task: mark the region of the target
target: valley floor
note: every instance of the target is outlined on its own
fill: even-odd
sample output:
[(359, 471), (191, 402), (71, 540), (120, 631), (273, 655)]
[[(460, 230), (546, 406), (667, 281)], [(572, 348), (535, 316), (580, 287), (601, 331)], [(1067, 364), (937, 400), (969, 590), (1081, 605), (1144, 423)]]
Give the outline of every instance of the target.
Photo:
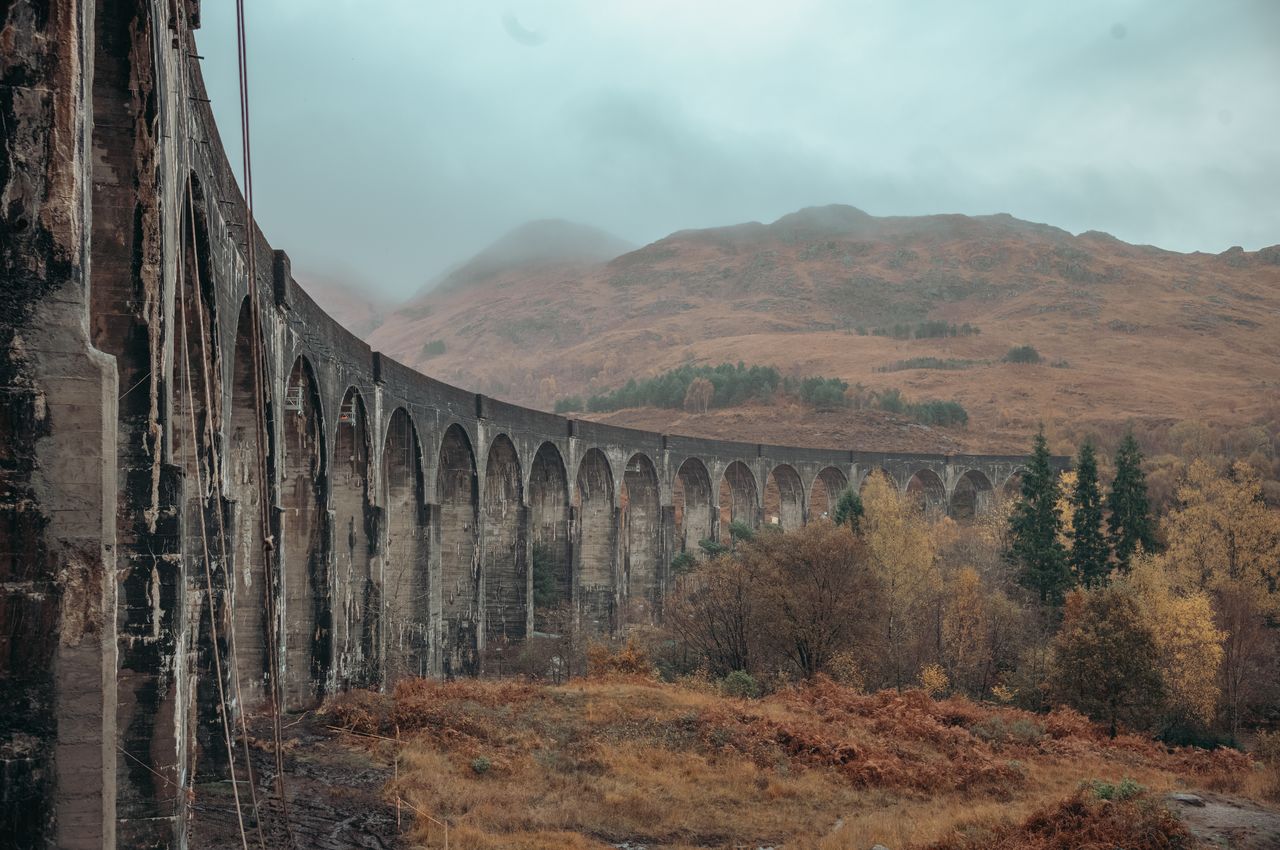
[[(830, 682), (791, 688), (757, 701), (725, 697), (705, 683), (667, 684), (636, 678), (609, 678), (549, 686), (502, 681), (406, 681), (391, 696), (361, 692), (345, 695), (326, 708), (322, 725), (337, 727), (341, 746), (320, 745), (342, 764), (361, 753), (388, 781), (377, 807), (361, 802), (362, 813), (402, 811), (397, 846), (444, 847), (443, 822), (449, 823), (449, 848), (682, 848), (709, 847), (868, 848), (877, 842), (891, 848), (1072, 847), (1070, 835), (1107, 836), (1133, 847), (1274, 847), (1280, 832), (1280, 810), (1267, 800), (1266, 776), (1235, 751), (1169, 750), (1143, 737), (1123, 735), (1113, 741), (1079, 715), (1068, 712), (1039, 715), (957, 699), (933, 700), (921, 692), (863, 695)], [(1079, 789), (1082, 782), (1120, 783), (1129, 778), (1146, 789), (1134, 801), (1109, 803)], [(1204, 807), (1167, 801), (1166, 793), (1191, 789), (1208, 801)], [(370, 777), (346, 764), (329, 779), (340, 787), (346, 775)], [(1138, 832), (1164, 843), (1141, 844)], [(1165, 812), (1177, 808), (1186, 826)]]

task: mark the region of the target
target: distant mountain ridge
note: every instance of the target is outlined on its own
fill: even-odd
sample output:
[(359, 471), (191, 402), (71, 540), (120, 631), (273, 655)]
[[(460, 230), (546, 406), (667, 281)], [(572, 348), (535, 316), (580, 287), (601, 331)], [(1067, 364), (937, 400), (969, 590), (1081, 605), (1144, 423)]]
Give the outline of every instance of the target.
[(635, 249), (635, 245), (598, 228), (561, 219), (546, 219), (528, 222), (506, 233), (468, 260), (446, 272), (425, 291), (430, 292), (479, 283), (509, 271), (565, 264), (588, 264), (605, 262)]
[[(429, 374), (503, 399), (549, 408), (557, 398), (605, 390), (691, 362), (773, 365), (787, 376), (823, 375), (874, 388), (899, 387), (906, 397), (960, 401), (970, 413), (970, 429), (938, 441), (939, 449), (1019, 450), (1036, 423), (1067, 419), (1185, 418), (1203, 413), (1240, 417), (1255, 414), (1280, 387), (1280, 248), (1186, 254), (1127, 243), (1095, 230), (1080, 235), (1003, 214), (878, 217), (847, 205), (805, 208), (770, 222), (680, 231), (634, 250), (590, 227), (537, 223), (518, 229), (448, 275), (446, 284), (396, 310), (367, 338), (374, 347)], [(923, 322), (969, 324), (981, 332), (961, 338), (914, 339), (911, 329)], [(795, 422), (753, 422), (742, 430), (758, 441), (783, 440)], [(1002, 362), (1010, 347), (1036, 346), (1046, 365), (1028, 368)], [(940, 359), (964, 362), (965, 368), (947, 371), (911, 366)]]

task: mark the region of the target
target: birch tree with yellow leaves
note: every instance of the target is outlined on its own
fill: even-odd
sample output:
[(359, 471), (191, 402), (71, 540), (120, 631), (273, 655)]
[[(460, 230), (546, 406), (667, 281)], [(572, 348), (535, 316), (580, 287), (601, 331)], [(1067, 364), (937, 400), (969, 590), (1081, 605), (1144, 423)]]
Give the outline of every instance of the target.
[(1238, 732), (1245, 707), (1275, 672), (1266, 670), (1274, 638), (1267, 621), (1280, 615), (1280, 513), (1264, 504), (1260, 479), (1253, 468), (1238, 461), (1224, 475), (1203, 461), (1194, 461), (1177, 493), (1177, 507), (1165, 517), (1164, 529), (1167, 545), (1165, 557), (1177, 588), (1184, 591), (1201, 591), (1212, 598), (1219, 628), (1226, 633), (1221, 671), (1222, 705), (1229, 730)]
[(930, 618), (929, 602), (937, 596), (941, 588), (933, 534), (922, 508), (915, 500), (902, 496), (892, 482), (882, 473), (872, 473), (863, 486), (861, 497), (864, 511), (860, 526), (869, 565), (880, 584), (882, 596), (880, 634), (886, 684), (900, 689), (914, 679), (916, 671), (910, 650), (919, 633), (918, 627), (923, 617)]
[(1206, 728), (1213, 724), (1222, 692), (1219, 681), (1227, 633), (1215, 625), (1215, 611), (1209, 595), (1201, 590), (1176, 591), (1171, 584), (1166, 558), (1139, 551), (1130, 560), (1130, 572), (1125, 580), (1133, 590), (1143, 620), (1155, 638), (1157, 663), (1164, 685), (1167, 719), (1170, 723), (1195, 725)]

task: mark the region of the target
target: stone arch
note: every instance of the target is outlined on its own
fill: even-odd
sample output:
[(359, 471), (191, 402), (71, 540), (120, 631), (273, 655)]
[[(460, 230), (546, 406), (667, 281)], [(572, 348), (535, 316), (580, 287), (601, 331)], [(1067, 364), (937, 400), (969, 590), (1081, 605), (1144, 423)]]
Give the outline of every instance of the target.
[(378, 612), (384, 594), (386, 601), (385, 625), (375, 616), (367, 618), (363, 624), (362, 640), (383, 654), (385, 679), (389, 684), (406, 675), (426, 676), (432, 669), (431, 656), (429, 544), (421, 445), (413, 420), (405, 408), (399, 407), (391, 415), (383, 442), (381, 474), (386, 531), (380, 580), (369, 587), (366, 596), (366, 611)]
[(1002, 485), (1000, 489), (1000, 495), (1001, 499), (1016, 499), (1021, 496), (1025, 470), (1020, 467), (1011, 472)]
[(281, 495), (283, 535), (285, 652), (286, 683), (285, 702), (289, 710), (310, 707), (320, 697), (332, 668), (332, 613), (329, 587), (326, 516), (326, 480), (324, 432), (318, 386), (312, 366), (305, 356), (298, 356), (286, 383), (282, 421), (284, 436)]
[(994, 489), (988, 477), (981, 471), (972, 469), (965, 472), (957, 481), (952, 491), (949, 502), (949, 514), (957, 520), (970, 520), (989, 510), (994, 500)]
[(478, 673), (481, 618), (478, 533), (479, 501), (476, 462), (470, 439), (461, 425), (454, 423), (446, 431), (440, 443), (436, 487), (438, 506), (444, 637), (442, 644), (444, 672), (449, 675)]
[(859, 493), (861, 494), (873, 476), (879, 475), (887, 479), (895, 490), (900, 490), (900, 487), (896, 479), (883, 467), (873, 467), (865, 472), (859, 482)]
[[(233, 620), (241, 698), (246, 707), (252, 707), (264, 700), (270, 667), (267, 581), (275, 581), (269, 570), (263, 547), (263, 502), (260, 476), (271, 477), (260, 456), (256, 391), (253, 355), (254, 342), (249, 297), (242, 300), (237, 326), (231, 373), (230, 409), (225, 477), (228, 496), (232, 503), (230, 530), (231, 537)], [(267, 440), (271, 438), (271, 429), (268, 423)]]
[(653, 617), (658, 608), (663, 577), (660, 563), (661, 510), (657, 474), (652, 460), (644, 453), (635, 453), (628, 461), (624, 472), (620, 506), (623, 551), (619, 561), (624, 582), (624, 596), (641, 621)]
[(527, 619), (527, 519), (524, 506), (522, 472), (517, 450), (508, 436), (499, 433), (490, 443), (486, 464), (484, 492), (483, 560), (481, 571), (485, 609), (486, 647), (497, 651), (506, 642), (524, 640)]
[(675, 529), (678, 551), (700, 554), (699, 542), (713, 537), (715, 524), (710, 474), (705, 465), (697, 457), (689, 457), (680, 466), (673, 482), (673, 496)]
[(764, 497), (765, 524), (776, 525), (785, 531), (796, 530), (804, 524), (805, 509), (803, 484), (797, 471), (788, 464), (779, 464), (772, 469), (767, 478)]
[(376, 656), (374, 633), (366, 624), (377, 617), (376, 602), (372, 595), (372, 564), (378, 533), (370, 482), (370, 437), (365, 404), (358, 389), (353, 386), (347, 389), (338, 411), (330, 483), (330, 503), (334, 525), (333, 534), (336, 616), (334, 625), (335, 675), (340, 687), (367, 685), (377, 681), (376, 670), (370, 663)]
[(829, 466), (820, 470), (814, 479), (809, 492), (809, 510), (811, 517), (815, 511), (819, 511), (821, 516), (833, 517), (839, 498), (848, 485), (846, 476), (839, 468)]
[(927, 514), (936, 514), (945, 512), (947, 504), (946, 489), (942, 480), (932, 469), (924, 468), (916, 471), (907, 482), (905, 493), (907, 497), (915, 500)]
[(569, 498), (566, 468), (559, 450), (554, 443), (544, 442), (536, 453), (530, 469), (528, 486), (529, 530), (531, 538), (533, 581), (533, 629), (546, 632), (564, 628), (563, 608), (572, 601), (572, 576), (568, 530)]
[(730, 535), (729, 525), (735, 521), (743, 521), (755, 529), (759, 524), (759, 491), (754, 474), (747, 465), (740, 461), (734, 461), (725, 468), (719, 486), (720, 527), (718, 540), (728, 542)]
[(614, 628), (616, 616), (616, 581), (614, 567), (615, 545), (617, 528), (614, 501), (614, 479), (608, 459), (601, 450), (593, 448), (587, 451), (579, 464), (574, 491), (574, 513), (577, 523), (574, 573), (577, 579), (578, 611), (584, 626), (598, 632), (610, 632)]

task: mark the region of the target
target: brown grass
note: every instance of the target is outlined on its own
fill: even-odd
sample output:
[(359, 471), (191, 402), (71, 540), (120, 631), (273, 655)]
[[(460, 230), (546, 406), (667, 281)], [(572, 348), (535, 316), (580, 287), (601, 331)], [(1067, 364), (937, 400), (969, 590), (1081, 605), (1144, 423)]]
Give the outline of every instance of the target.
[[(958, 840), (978, 829), (994, 836), (1072, 796), (1082, 781), (1132, 778), (1156, 792), (1251, 775), (1248, 757), (1228, 752), (1168, 751), (1145, 738), (1124, 735), (1113, 741), (1081, 716), (1066, 711), (1042, 716), (955, 699), (936, 701), (919, 692), (863, 695), (825, 680), (756, 700), (728, 699), (703, 686), (672, 685), (632, 676), (583, 680), (556, 687), (507, 682), (405, 680), (392, 696), (345, 696), (331, 707), (336, 721), (355, 731), (403, 739), (397, 779), (387, 793), (401, 796), (412, 808), (451, 823), (450, 848), (593, 848), (628, 841), (663, 847), (754, 847), (786, 842), (787, 847), (866, 848), (879, 841), (895, 849)], [(443, 832), (419, 817), (414, 838), (424, 846), (442, 847)]]

